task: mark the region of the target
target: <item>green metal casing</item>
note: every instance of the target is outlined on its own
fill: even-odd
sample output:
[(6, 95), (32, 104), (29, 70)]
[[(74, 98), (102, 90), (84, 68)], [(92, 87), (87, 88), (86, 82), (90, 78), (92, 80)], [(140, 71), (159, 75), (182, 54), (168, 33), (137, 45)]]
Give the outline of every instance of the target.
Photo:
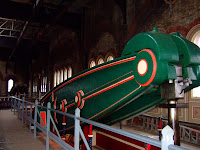
[[(164, 83), (177, 78), (176, 66), (182, 67), (183, 77), (185, 79), (189, 79), (193, 82), (195, 87), (199, 85), (200, 50), (197, 46), (177, 35), (170, 35), (162, 32), (158, 32), (155, 27), (153, 31), (139, 34), (134, 37), (129, 41), (124, 49), (121, 57), (86, 70), (61, 83), (46, 94), (41, 101), (45, 107), (49, 101), (53, 109), (60, 110), (74, 115), (75, 110), (78, 106), (81, 110), (81, 117), (102, 122), (106, 124), (112, 124), (135, 115), (140, 114), (156, 106), (157, 104), (165, 102), (165, 100), (161, 98), (159, 86)], [(62, 131), (62, 127), (63, 117), (55, 113), (51, 113), (60, 131)], [(66, 130), (72, 130), (74, 125), (74, 120), (66, 117)], [(41, 108), (40, 111), (44, 111)], [(189, 88), (193, 86), (192, 84)]]

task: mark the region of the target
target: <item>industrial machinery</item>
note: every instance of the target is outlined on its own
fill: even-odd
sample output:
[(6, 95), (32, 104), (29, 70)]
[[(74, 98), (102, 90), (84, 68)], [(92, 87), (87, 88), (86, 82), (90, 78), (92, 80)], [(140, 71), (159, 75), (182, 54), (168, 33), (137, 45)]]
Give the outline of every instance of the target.
[[(127, 44), (123, 51), (121, 57), (86, 70), (72, 77), (55, 87), (42, 98), (41, 102), (45, 107), (49, 101), (53, 109), (62, 111), (73, 115), (77, 107), (81, 109), (81, 117), (111, 125), (115, 123), (135, 115), (138, 115), (153, 108), (159, 104), (169, 101), (184, 97), (184, 91), (187, 91), (199, 85), (200, 83), (200, 48), (191, 42), (181, 37), (178, 33), (172, 34), (168, 34), (160, 32), (155, 27), (152, 32), (141, 33), (132, 38)], [(64, 129), (62, 123), (65, 123), (65, 130), (70, 132), (74, 127), (74, 120), (55, 113), (53, 113), (54, 119), (60, 132)], [(41, 108), (40, 110), (41, 114), (43, 111)], [(175, 108), (169, 106), (169, 108)], [(81, 125), (85, 125), (82, 122)]]

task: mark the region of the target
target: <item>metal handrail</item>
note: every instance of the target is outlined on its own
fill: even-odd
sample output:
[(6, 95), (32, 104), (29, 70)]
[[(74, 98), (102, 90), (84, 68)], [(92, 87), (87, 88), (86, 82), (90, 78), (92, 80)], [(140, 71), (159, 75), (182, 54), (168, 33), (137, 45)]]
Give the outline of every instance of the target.
[[(181, 139), (182, 140), (186, 142), (192, 143), (198, 145), (200, 145), (200, 131), (189, 127), (184, 125), (180, 125), (180, 129)], [(143, 115), (138, 117), (143, 119), (143, 125), (141, 126), (143, 129), (147, 129), (150, 130), (155, 133), (158, 132), (158, 119), (157, 117), (153, 117), (144, 115)], [(163, 124), (165, 124), (166, 125), (168, 121), (167, 120), (162, 118)], [(131, 124), (132, 126), (134, 125), (132, 124)], [(190, 131), (187, 131), (188, 129)], [(187, 135), (188, 137), (185, 136)], [(186, 128), (187, 130), (185, 130)], [(195, 135), (194, 133), (195, 131)], [(145, 118), (147, 119), (144, 119)]]
[(200, 134), (200, 131), (186, 126), (182, 125), (180, 125), (180, 127), (191, 130), (192, 131), (196, 132)]
[[(37, 104), (37, 99), (35, 103), (35, 104), (25, 101), (25, 99), (20, 99), (13, 96), (12, 97), (8, 97), (12, 99), (12, 105), (11, 110), (14, 109), (14, 115), (17, 108), (18, 114), (18, 118), (20, 113), (22, 116), (22, 121), (24, 124), (24, 118), (30, 121), (30, 131), (31, 129), (31, 124), (35, 125), (34, 126), (34, 135), (36, 138), (36, 130), (37, 128), (42, 131), (46, 134), (46, 150), (50, 149), (49, 148), (49, 138), (50, 138), (65, 149), (73, 149), (78, 150), (79, 148), (79, 136), (80, 134), (85, 144), (87, 149), (90, 149), (84, 135), (80, 125), (80, 121), (93, 125), (97, 127), (102, 128), (107, 130), (139, 141), (150, 144), (157, 147), (161, 148), (161, 142), (157, 140), (130, 132), (121, 130), (104, 124), (93, 121), (80, 117), (80, 109), (76, 107), (75, 114), (75, 115), (70, 114), (62, 112), (57, 110), (51, 109), (50, 104), (51, 103), (48, 103), (48, 107), (45, 107)], [(50, 121), (54, 124), (55, 124), (50, 112), (55, 112), (60, 114), (74, 119), (75, 120), (75, 124), (74, 131), (75, 139), (74, 148), (70, 146), (70, 145), (66, 143), (59, 137), (52, 133), (51, 134), (50, 127)], [(41, 117), (39, 113), (38, 112), (38, 107), (45, 109), (47, 112), (47, 116), (46, 126), (47, 127), (43, 126), (37, 122), (37, 116)], [(35, 107), (34, 114), (34, 119), (33, 121), (32, 117), (27, 115), (27, 112), (26, 110), (24, 114), (24, 107), (27, 111), (27, 105), (27, 104), (31, 104), (30, 105)], [(178, 150), (184, 150), (186, 149), (178, 146), (171, 145), (170, 144), (169, 149)], [(20, 107), (22, 107), (22, 112), (20, 108)], [(30, 112), (32, 112), (32, 109), (30, 109)], [(44, 123), (43, 121), (43, 125), (45, 125)]]
[(147, 143), (154, 146), (161, 148), (161, 142), (157, 140), (144, 136), (134, 133), (126, 131), (119, 129), (106, 125), (105, 125), (101, 123), (96, 122), (89, 120), (79, 117), (76, 118), (79, 119), (79, 120), (89, 124), (91, 124), (100, 128), (102, 128), (115, 133), (131, 138), (135, 140), (141, 141), (142, 142)]
[(9, 98), (7, 96), (4, 96), (0, 97), (0, 99), (3, 98)]

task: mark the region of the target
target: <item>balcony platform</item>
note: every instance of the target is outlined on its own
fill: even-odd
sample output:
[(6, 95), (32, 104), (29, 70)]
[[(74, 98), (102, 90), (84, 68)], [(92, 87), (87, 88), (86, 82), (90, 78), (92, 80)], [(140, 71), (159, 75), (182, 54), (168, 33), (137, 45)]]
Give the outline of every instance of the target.
[[(22, 124), (21, 120), (18, 119), (16, 114), (15, 116), (9, 109), (7, 110), (0, 110), (0, 149), (4, 150), (28, 150), (26, 149), (33, 150), (45, 150), (45, 138), (41, 137), (34, 138), (34, 136), (32, 132), (30, 132), (28, 128)], [(132, 132), (138, 134), (146, 136), (151, 138), (158, 139), (158, 135), (148, 133), (138, 128), (125, 125), (122, 125), (122, 129), (126, 131)], [(195, 145), (181, 142), (181, 146), (192, 150), (199, 150), (200, 148), (200, 147)], [(55, 144), (51, 144), (50, 147), (51, 150), (58, 150), (62, 148), (58, 146), (57, 145), (57, 144), (53, 142)], [(96, 145), (92, 148), (95, 150), (102, 150), (101, 145)], [(113, 127), (120, 128), (120, 124), (118, 123), (114, 125), (113, 126)], [(116, 138), (116, 141), (120, 141), (117, 137), (113, 137), (112, 136), (112, 140), (114, 140), (113, 138)], [(107, 135), (97, 131), (97, 133), (105, 136)], [(98, 140), (98, 138), (94, 137), (94, 139)], [(121, 143), (122, 141), (124, 139), (120, 139)], [(128, 145), (128, 142), (124, 142), (127, 143)], [(106, 137), (109, 138), (111, 137)]]

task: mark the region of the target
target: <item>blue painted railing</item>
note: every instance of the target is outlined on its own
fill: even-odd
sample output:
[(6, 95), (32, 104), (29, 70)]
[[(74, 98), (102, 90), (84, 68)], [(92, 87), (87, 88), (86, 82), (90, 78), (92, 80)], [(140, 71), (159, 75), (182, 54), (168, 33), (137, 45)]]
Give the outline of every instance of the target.
[[(24, 96), (22, 99), (12, 96), (6, 98), (9, 98), (11, 102), (11, 111), (15, 114), (17, 113), (19, 120), (21, 116), (22, 123), (26, 125), (26, 122), (29, 121), (29, 128), (30, 130), (34, 129), (34, 137), (37, 137), (37, 129), (41, 130), (42, 132), (46, 134), (46, 150), (49, 150), (49, 139), (51, 139), (59, 145), (64, 149), (77, 150), (79, 150), (79, 137), (81, 136), (86, 146), (87, 150), (91, 150), (81, 128), (80, 123), (80, 121), (84, 122), (103, 129), (119, 134), (130, 138), (136, 140), (161, 148), (161, 141), (156, 140), (151, 138), (140, 135), (119, 129), (100, 123), (85, 119), (81, 117), (80, 116), (80, 110), (78, 107), (75, 111), (75, 115), (70, 114), (62, 112), (57, 110), (51, 109), (50, 103), (49, 102), (47, 107), (46, 107), (39, 105), (37, 100), (33, 103), (27, 101), (26, 102)], [(75, 123), (74, 132), (74, 147), (73, 147), (62, 140), (54, 121), (51, 115), (51, 112), (55, 112), (61, 115), (63, 115), (67, 117), (73, 118)], [(38, 110), (38, 107), (45, 109), (46, 109), (47, 113), (46, 127), (43, 120), (41, 119), (44, 126), (43, 126), (37, 122), (38, 115), (41, 118), (40, 114)], [(173, 145), (169, 145), (167, 149), (174, 150), (188, 150), (185, 148), (181, 148), (183, 147)], [(57, 135), (56, 135), (50, 131), (50, 126), (51, 122), (53, 124), (55, 129), (57, 133)], [(28, 106), (30, 110), (28, 113)], [(34, 114), (34, 117), (31, 116)], [(33, 110), (34, 107), (34, 112)]]

